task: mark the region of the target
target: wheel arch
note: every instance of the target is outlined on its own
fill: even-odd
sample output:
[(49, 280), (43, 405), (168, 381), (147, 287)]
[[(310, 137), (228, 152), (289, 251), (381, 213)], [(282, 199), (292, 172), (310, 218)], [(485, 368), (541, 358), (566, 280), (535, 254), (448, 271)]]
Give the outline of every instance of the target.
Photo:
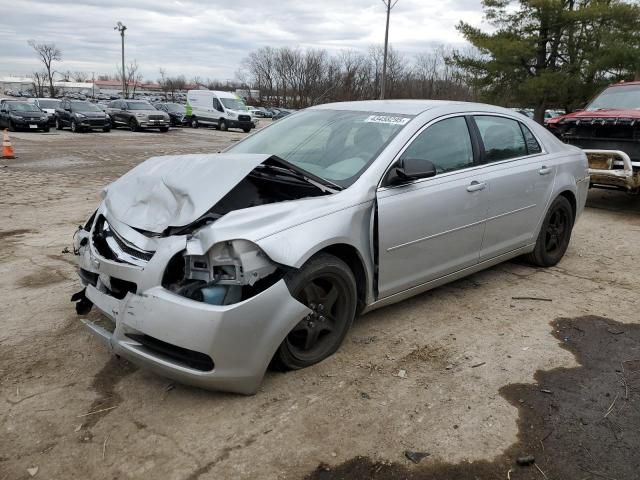
[(575, 221), (577, 214), (577, 201), (575, 193), (572, 191), (567, 189), (562, 191), (556, 196), (556, 198), (561, 197), (565, 197), (569, 202), (571, 204), (574, 220)]
[(368, 279), (364, 262), (358, 250), (352, 245), (344, 243), (338, 243), (326, 246), (313, 254), (312, 256), (322, 253), (327, 253), (336, 257), (345, 262), (352, 272), (356, 280), (357, 302), (357, 315), (363, 310), (367, 303), (367, 291)]

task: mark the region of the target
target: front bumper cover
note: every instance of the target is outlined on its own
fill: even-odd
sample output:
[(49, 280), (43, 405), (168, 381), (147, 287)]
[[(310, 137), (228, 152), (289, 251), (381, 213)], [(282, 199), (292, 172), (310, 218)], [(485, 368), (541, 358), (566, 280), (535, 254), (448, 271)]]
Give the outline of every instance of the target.
[(640, 188), (640, 163), (631, 161), (630, 157), (625, 152), (618, 150), (605, 150), (585, 149), (589, 162), (589, 174), (591, 178), (591, 184), (595, 186), (602, 186), (616, 188), (631, 191), (638, 191)]
[[(254, 394), (259, 387), (268, 365), (278, 347), (289, 332), (310, 310), (291, 296), (285, 282), (281, 280), (253, 297), (232, 305), (220, 306), (196, 301), (183, 297), (160, 286), (162, 274), (169, 260), (185, 246), (185, 237), (168, 237), (159, 247), (145, 268), (117, 262), (100, 257), (88, 240), (90, 233), (79, 229), (74, 241), (86, 297), (109, 321), (111, 328), (107, 328), (98, 321), (82, 320), (84, 324), (116, 354), (157, 373), (180, 382), (208, 389), (248, 394)], [(158, 349), (138, 340), (142, 336), (182, 352), (187, 351), (210, 357), (214, 367), (207, 371), (195, 368), (171, 353), (171, 348)], [(109, 288), (114, 279), (136, 283), (136, 293), (129, 292), (121, 299), (116, 298)], [(94, 285), (88, 282), (86, 272), (98, 277)]]

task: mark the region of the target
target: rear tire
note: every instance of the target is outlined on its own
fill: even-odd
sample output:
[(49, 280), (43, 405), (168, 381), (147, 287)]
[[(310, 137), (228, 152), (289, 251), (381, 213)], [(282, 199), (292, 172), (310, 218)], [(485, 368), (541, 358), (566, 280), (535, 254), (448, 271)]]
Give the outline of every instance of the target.
[(195, 129), (199, 128), (199, 124), (198, 119), (194, 117), (194, 118), (191, 119), (191, 127)]
[(62, 130), (63, 128), (63, 126), (61, 120), (58, 118), (56, 118), (55, 121), (55, 126), (56, 130)]
[(312, 310), (310, 314), (303, 318), (288, 334), (281, 344), (273, 358), (272, 367), (283, 370), (292, 370), (304, 368), (317, 363), (332, 355), (341, 345), (355, 317), (357, 302), (357, 294), (355, 277), (345, 262), (330, 254), (322, 253), (313, 257), (298, 270), (293, 270), (285, 275), (285, 281), (292, 296)]
[(563, 257), (568, 247), (575, 218), (572, 206), (568, 199), (563, 196), (559, 196), (554, 201), (547, 212), (537, 239), (534, 250), (530, 253), (524, 256), (525, 260), (534, 265), (542, 267), (550, 267), (556, 265)]

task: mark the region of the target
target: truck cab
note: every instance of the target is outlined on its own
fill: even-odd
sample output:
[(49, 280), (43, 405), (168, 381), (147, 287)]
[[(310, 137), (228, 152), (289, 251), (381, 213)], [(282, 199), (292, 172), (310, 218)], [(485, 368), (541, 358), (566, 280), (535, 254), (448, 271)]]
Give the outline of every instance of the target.
[(256, 126), (257, 121), (251, 114), (242, 100), (234, 94), (228, 92), (207, 90), (189, 90), (187, 93), (187, 116), (193, 128), (197, 128), (202, 125), (211, 125), (223, 131), (233, 128), (239, 128), (247, 133)]

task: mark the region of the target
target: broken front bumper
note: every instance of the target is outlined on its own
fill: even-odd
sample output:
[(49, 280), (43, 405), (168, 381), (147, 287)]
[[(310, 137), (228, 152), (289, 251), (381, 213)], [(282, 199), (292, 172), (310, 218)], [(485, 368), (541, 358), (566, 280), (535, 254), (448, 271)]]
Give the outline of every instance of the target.
[(589, 174), (591, 178), (591, 183), (593, 186), (600, 187), (621, 189), (633, 192), (640, 190), (640, 162), (632, 162), (629, 156), (624, 152), (617, 150), (600, 150), (586, 149), (585, 152), (589, 161)]
[[(309, 309), (291, 296), (283, 279), (249, 299), (230, 305), (212, 305), (183, 297), (160, 286), (162, 275), (170, 259), (185, 247), (184, 237), (167, 237), (144, 267), (109, 260), (98, 255), (88, 240), (90, 233), (80, 230), (75, 240), (81, 280), (85, 287), (85, 296), (108, 320), (95, 321), (83, 320), (87, 327), (117, 355), (179, 382), (205, 388), (248, 394), (256, 393), (267, 367), (275, 351), (292, 328), (308, 313)], [(135, 286), (125, 293), (115, 288), (116, 282)]]

